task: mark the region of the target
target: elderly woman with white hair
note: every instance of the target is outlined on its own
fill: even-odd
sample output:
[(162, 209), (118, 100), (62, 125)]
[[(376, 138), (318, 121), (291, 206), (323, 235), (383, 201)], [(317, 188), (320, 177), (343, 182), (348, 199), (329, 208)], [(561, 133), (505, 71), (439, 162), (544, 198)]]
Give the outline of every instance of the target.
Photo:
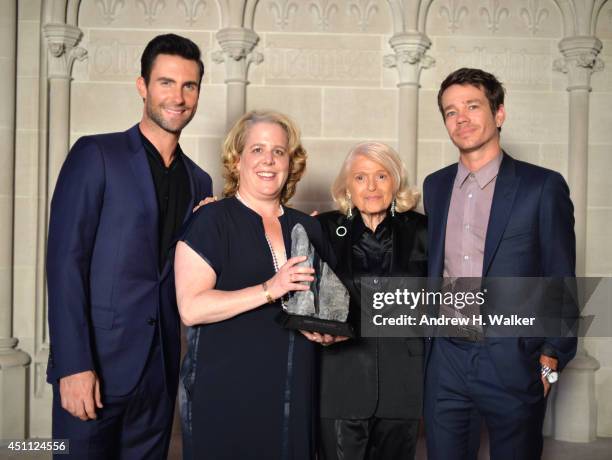
[[(325, 460), (338, 459), (405, 459), (414, 458), (422, 405), (423, 375), (423, 341), (417, 338), (357, 338), (336, 344), (321, 350), (320, 441), (320, 457)], [(350, 291), (351, 299), (348, 320), (358, 334), (360, 330), (360, 277), (365, 276), (400, 276), (427, 277), (427, 217), (410, 210), (417, 204), (418, 196), (408, 188), (405, 168), (396, 152), (390, 146), (376, 142), (365, 142), (354, 146), (348, 154), (332, 187), (332, 194), (339, 210), (322, 214), (318, 217), (339, 262), (336, 272)]]

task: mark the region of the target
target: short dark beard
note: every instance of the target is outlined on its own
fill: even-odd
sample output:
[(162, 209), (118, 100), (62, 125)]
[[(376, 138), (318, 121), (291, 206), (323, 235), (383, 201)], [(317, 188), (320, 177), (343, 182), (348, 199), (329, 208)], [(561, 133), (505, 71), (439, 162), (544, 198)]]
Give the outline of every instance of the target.
[(195, 114), (195, 111), (192, 111), (190, 117), (186, 119), (184, 124), (177, 128), (168, 125), (163, 117), (159, 115), (159, 113), (151, 109), (151, 108), (145, 100), (145, 109), (148, 117), (158, 126), (164, 130), (168, 132), (179, 136), (183, 129), (193, 118)]

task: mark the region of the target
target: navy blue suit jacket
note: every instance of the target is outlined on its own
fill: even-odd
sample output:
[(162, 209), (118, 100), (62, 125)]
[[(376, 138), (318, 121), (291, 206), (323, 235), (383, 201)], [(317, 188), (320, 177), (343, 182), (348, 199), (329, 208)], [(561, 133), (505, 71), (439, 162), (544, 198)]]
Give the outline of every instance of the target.
[[(171, 396), (176, 393), (180, 352), (180, 328), (171, 263), (159, 270), (158, 204), (150, 167), (137, 125), (125, 132), (82, 137), (73, 146), (61, 170), (51, 204), (47, 260), (47, 271), (49, 310), (50, 352), (47, 375), (50, 384), (62, 377), (87, 370), (95, 370), (101, 378), (103, 395), (123, 395), (129, 393), (136, 385), (144, 368), (157, 327), (161, 333), (166, 383)], [(186, 220), (196, 202), (212, 194), (211, 177), (183, 154), (191, 189), (191, 202), (185, 212)]]
[[(483, 267), (483, 277), (575, 277), (575, 242), (573, 208), (566, 182), (559, 173), (521, 161), (515, 160), (505, 153), (497, 176), (485, 243)], [(541, 395), (539, 356), (543, 348), (553, 350), (559, 360), (559, 369), (563, 368), (575, 355), (577, 342), (575, 338), (486, 338), (486, 347), (497, 367), (498, 373), (507, 388), (520, 394)], [(424, 181), (424, 205), (429, 221), (429, 277), (439, 277), (443, 276), (445, 247), (446, 226), (453, 184), (457, 173), (457, 163), (429, 175)]]

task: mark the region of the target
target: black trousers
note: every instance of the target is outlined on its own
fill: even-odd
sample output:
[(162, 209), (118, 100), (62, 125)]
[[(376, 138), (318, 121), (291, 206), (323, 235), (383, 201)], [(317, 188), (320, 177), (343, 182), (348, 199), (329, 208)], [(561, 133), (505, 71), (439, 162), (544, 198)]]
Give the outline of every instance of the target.
[(418, 434), (419, 420), (389, 419), (373, 417), (367, 419), (350, 420), (346, 419), (320, 419), (320, 445), (319, 452), (321, 460), (409, 460), (414, 459)]
[(173, 417), (174, 401), (169, 398), (165, 385), (162, 352), (157, 337), (152, 347), (147, 364), (138, 384), (127, 396), (102, 396), (103, 409), (96, 409), (97, 419), (82, 421), (62, 409), (58, 383), (53, 385), (52, 433), (54, 439), (69, 439), (70, 455), (58, 455), (53, 457), (62, 460), (68, 457), (78, 459), (108, 459), (125, 460), (166, 459), (169, 446)]

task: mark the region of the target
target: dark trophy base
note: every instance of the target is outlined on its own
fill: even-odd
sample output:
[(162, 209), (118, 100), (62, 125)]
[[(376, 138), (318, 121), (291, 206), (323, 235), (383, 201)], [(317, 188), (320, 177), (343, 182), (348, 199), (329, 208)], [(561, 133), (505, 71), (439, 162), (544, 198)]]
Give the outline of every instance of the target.
[(301, 330), (312, 332), (316, 332), (333, 335), (334, 336), (344, 336), (354, 338), (355, 334), (351, 325), (345, 322), (327, 320), (309, 316), (295, 315), (286, 313), (285, 311), (281, 311), (276, 317), (277, 322), (286, 329)]

